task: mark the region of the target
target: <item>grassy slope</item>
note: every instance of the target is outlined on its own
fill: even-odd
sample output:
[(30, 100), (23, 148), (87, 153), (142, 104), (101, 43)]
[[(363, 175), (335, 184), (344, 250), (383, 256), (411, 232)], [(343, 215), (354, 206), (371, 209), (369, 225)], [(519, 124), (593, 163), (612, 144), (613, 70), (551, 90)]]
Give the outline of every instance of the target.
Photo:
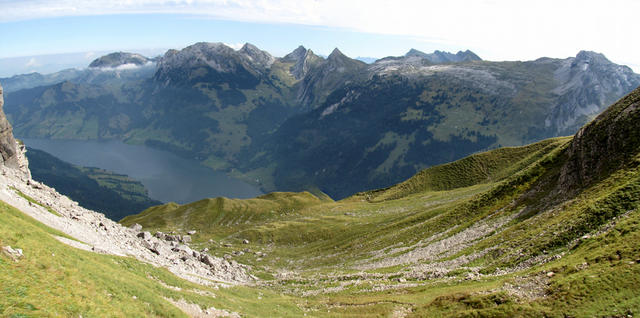
[(213, 307), (242, 312), (253, 317), (266, 316), (300, 316), (302, 312), (291, 298), (270, 291), (244, 287), (214, 289), (190, 283), (176, 277), (167, 271), (127, 258), (103, 255), (83, 251), (65, 245), (54, 239), (51, 235), (65, 235), (47, 227), (0, 201), (0, 245), (24, 249), (24, 256), (17, 263), (0, 252), (0, 317), (142, 317), (187, 317), (180, 310), (167, 302), (163, 298), (183, 299), (200, 305), (204, 308)]
[(553, 149), (567, 142), (571, 139), (566, 137), (543, 140), (537, 143), (521, 147), (507, 147), (472, 155), (451, 163), (436, 166), (421, 171), (409, 179), (387, 189), (366, 192), (356, 195), (356, 197), (363, 196), (370, 201), (378, 201), (401, 198), (414, 193), (429, 191), (443, 191), (480, 184), (500, 181), (525, 168)]
[[(506, 316), (593, 316), (630, 314), (640, 312), (640, 248), (636, 243), (640, 237), (640, 144), (637, 129), (640, 94), (638, 90), (613, 106), (574, 139), (558, 138), (523, 147), (502, 149), (472, 156), (453, 163), (427, 169), (398, 186), (360, 194), (339, 202), (318, 202), (287, 212), (264, 214), (264, 209), (244, 210), (252, 205), (233, 202), (243, 208), (210, 214), (212, 209), (190, 210), (190, 215), (201, 221), (189, 223), (173, 206), (156, 207), (152, 219), (150, 209), (135, 220), (141, 224), (166, 230), (174, 228), (171, 224), (189, 224), (203, 233), (196, 238), (196, 245), (212, 247), (219, 256), (243, 249), (245, 253), (235, 258), (254, 266), (261, 276), (268, 278), (275, 272), (295, 271), (296, 275), (277, 279), (270, 283), (271, 288), (295, 295), (324, 288), (336, 288), (329, 292), (303, 298), (317, 315), (372, 316), (388, 314), (401, 307), (410, 308), (414, 316)], [(505, 226), (480, 236), (461, 248), (436, 260), (416, 260), (423, 265), (474, 256), (468, 264), (450, 272), (442, 279), (413, 279), (418, 287), (400, 286), (387, 279), (362, 279), (356, 265), (370, 259), (373, 253), (381, 253), (385, 257), (402, 255), (395, 247), (415, 248), (415, 244), (436, 234), (451, 238), (471, 228), (481, 220), (495, 222), (506, 217)], [(549, 270), (557, 274), (538, 286), (547, 296), (535, 299), (519, 298), (504, 291), (505, 284), (544, 277)], [(392, 274), (403, 278), (411, 266), (401, 264), (369, 270), (372, 275)], [(473, 281), (463, 280), (472, 267), (479, 268), (479, 273), (491, 274), (505, 268), (516, 270), (516, 274), (497, 276), (488, 275)], [(543, 264), (528, 268), (522, 265), (533, 259)], [(159, 227), (155, 220), (160, 214), (165, 222)], [(261, 211), (260, 223), (250, 221)], [(241, 239), (250, 239), (251, 245), (240, 244)], [(374, 286), (394, 287), (389, 292)], [(343, 282), (353, 283), (345, 288), (338, 288)]]
[(216, 235), (216, 236), (232, 234), (215, 227), (219, 225), (225, 225), (229, 228), (233, 227), (233, 232), (243, 227), (250, 228), (282, 216), (294, 213), (298, 210), (330, 200), (330, 199), (317, 197), (308, 192), (296, 193), (275, 192), (252, 199), (243, 200), (223, 198), (205, 199), (185, 205), (171, 203), (150, 208), (137, 215), (128, 216), (121, 220), (121, 224), (130, 225), (143, 222), (146, 226), (158, 229), (174, 229), (183, 230), (198, 229), (200, 236)]

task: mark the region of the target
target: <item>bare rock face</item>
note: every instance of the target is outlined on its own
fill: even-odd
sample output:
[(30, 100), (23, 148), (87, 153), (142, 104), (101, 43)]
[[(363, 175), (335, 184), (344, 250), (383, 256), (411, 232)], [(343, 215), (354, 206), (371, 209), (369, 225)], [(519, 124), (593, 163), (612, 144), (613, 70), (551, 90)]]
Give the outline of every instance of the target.
[(635, 165), (639, 163), (630, 159), (640, 150), (640, 130), (638, 126), (640, 122), (640, 88), (638, 88), (610, 107), (589, 124), (585, 126), (576, 134), (567, 150), (568, 160), (562, 168), (559, 182), (560, 188), (580, 188), (607, 176), (613, 171), (625, 165)]
[(3, 109), (4, 102), (3, 95), (3, 90), (1, 85), (0, 87), (0, 153), (2, 162), (1, 163), (7, 167), (16, 168), (19, 166), (17, 156), (16, 142), (13, 136), (12, 132), (12, 128), (5, 115)]
[(281, 60), (284, 62), (293, 62), (294, 64), (290, 69), (291, 74), (297, 79), (301, 79), (305, 77), (310, 70), (324, 61), (322, 57), (315, 55), (312, 50), (308, 50), (302, 46), (300, 46), (293, 51), (285, 56)]
[(636, 74), (628, 67), (611, 62), (602, 54), (586, 51), (581, 51), (574, 57), (563, 60), (560, 66), (554, 73), (554, 77), (559, 85), (553, 91), (559, 98), (545, 121), (545, 125), (555, 131), (555, 135), (568, 135), (579, 129), (585, 123), (585, 119), (592, 118), (617, 100), (621, 96), (634, 89), (640, 85), (640, 75)]

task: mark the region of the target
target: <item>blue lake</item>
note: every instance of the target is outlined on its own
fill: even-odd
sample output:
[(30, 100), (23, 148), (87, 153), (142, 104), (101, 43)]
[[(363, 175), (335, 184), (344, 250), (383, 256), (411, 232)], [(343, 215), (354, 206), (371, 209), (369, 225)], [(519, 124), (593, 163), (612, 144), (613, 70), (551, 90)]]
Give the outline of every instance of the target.
[(183, 158), (167, 152), (140, 145), (129, 145), (117, 140), (97, 141), (36, 139), (19, 138), (29, 147), (45, 151), (62, 160), (77, 165), (100, 168), (127, 175), (143, 183), (148, 190), (151, 198), (164, 202), (188, 203), (205, 198), (221, 196), (233, 198), (250, 198), (263, 194), (258, 188), (241, 180), (229, 177), (224, 173), (215, 171), (202, 165), (196, 161)]

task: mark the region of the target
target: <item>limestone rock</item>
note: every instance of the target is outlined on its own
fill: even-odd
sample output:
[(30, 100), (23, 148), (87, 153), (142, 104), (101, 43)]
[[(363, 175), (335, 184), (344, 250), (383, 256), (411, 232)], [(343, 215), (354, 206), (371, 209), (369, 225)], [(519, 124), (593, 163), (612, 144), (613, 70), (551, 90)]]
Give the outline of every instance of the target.
[(12, 132), (12, 128), (5, 115), (3, 109), (4, 102), (3, 95), (3, 89), (0, 85), (0, 150), (1, 162), (6, 166), (12, 168), (18, 168), (19, 166), (17, 156), (16, 142), (13, 136)]
[(151, 239), (152, 236), (150, 232), (146, 231), (145, 232), (141, 232), (137, 234), (137, 237), (144, 239), (142, 240), (147, 240)]
[(155, 235), (155, 237), (161, 240), (166, 240), (166, 234), (162, 232), (156, 232)]
[(164, 238), (166, 241), (175, 242), (181, 241), (181, 239), (179, 235), (172, 235), (168, 234), (164, 236)]
[(2, 249), (3, 254), (7, 255), (8, 257), (17, 262), (19, 259), (23, 257), (23, 252), (22, 250), (17, 248), (15, 249), (10, 246), (3, 246)]

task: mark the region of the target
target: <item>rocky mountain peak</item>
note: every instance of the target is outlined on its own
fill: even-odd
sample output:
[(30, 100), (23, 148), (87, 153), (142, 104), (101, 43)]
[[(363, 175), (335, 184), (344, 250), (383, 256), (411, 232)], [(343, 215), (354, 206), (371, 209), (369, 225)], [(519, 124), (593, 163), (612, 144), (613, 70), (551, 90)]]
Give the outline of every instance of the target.
[[(183, 58), (188, 58), (197, 59), (205, 61), (210, 60), (214, 57), (219, 56), (229, 56), (233, 55), (236, 51), (231, 48), (223, 43), (217, 42), (199, 42), (185, 48), (181, 50), (177, 51), (177, 54), (171, 54), (171, 56), (175, 55), (179, 55)], [(165, 58), (167, 55), (165, 53)]]
[(265, 69), (269, 67), (274, 60), (271, 55), (250, 44), (245, 44), (241, 49), (237, 51), (222, 43), (198, 42), (179, 51), (171, 50), (166, 53), (158, 62), (158, 69), (154, 77), (157, 81), (162, 82), (166, 85), (172, 82), (177, 83), (184, 83), (193, 81), (197, 81), (202, 78), (209, 77), (214, 73), (225, 74), (236, 74), (239, 72), (251, 77), (255, 77), (259, 74), (264, 73)]
[(292, 52), (288, 54), (284, 57), (282, 59), (283, 62), (295, 63), (290, 69), (291, 74), (297, 79), (301, 79), (308, 73), (310, 69), (319, 64), (323, 60), (320, 56), (315, 55), (313, 51), (302, 46), (300, 46)]
[(458, 51), (456, 54), (460, 61), (480, 61), (482, 60), (478, 55), (473, 52), (469, 50), (465, 50), (467, 51)]
[(327, 58), (325, 64), (329, 69), (335, 69), (341, 72), (346, 68), (354, 68), (365, 67), (366, 63), (358, 60), (352, 59), (345, 55), (336, 47), (332, 52)]
[(96, 59), (90, 63), (89, 67), (92, 68), (113, 68), (124, 65), (128, 64), (132, 64), (137, 66), (144, 65), (151, 60), (139, 54), (134, 53), (120, 52), (114, 52)]
[(341, 52), (338, 48), (335, 48), (328, 57), (327, 60), (335, 61), (336, 60), (348, 59), (348, 57)]
[(607, 59), (603, 54), (591, 51), (585, 51), (583, 50), (578, 53), (575, 58), (576, 61), (595, 63), (604, 63), (606, 64), (613, 63)]
[(418, 57), (426, 57), (429, 56), (425, 53), (416, 49), (412, 48), (404, 55), (407, 57), (415, 56)]
[(320, 73), (325, 75), (332, 73), (350, 73), (359, 69), (366, 67), (367, 64), (363, 62), (358, 60), (352, 59), (345, 55), (337, 48), (335, 48), (325, 61), (324, 59), (321, 64), (319, 62)]
[(282, 60), (286, 62), (297, 62), (303, 59), (304, 59), (307, 54), (307, 50), (304, 46), (300, 45), (295, 50), (288, 54), (283, 57)]
[(558, 95), (564, 95), (563, 99), (555, 106), (545, 121), (545, 125), (555, 131), (555, 135), (561, 135), (578, 129), (586, 121), (599, 113), (608, 105), (615, 102), (616, 96), (620, 96), (640, 86), (640, 75), (636, 74), (628, 67), (611, 62), (603, 54), (587, 51), (580, 51), (576, 56), (565, 59), (554, 73), (554, 77), (559, 85), (553, 92)]
[(7, 119), (3, 110), (4, 101), (3, 94), (3, 89), (0, 85), (0, 157), (1, 163), (8, 167), (14, 168), (18, 168), (18, 162), (17, 155), (16, 142), (12, 133), (12, 128), (10, 124)]
[(455, 54), (448, 52), (444, 51), (436, 50), (432, 53), (428, 54), (418, 50), (411, 48), (405, 55), (405, 57), (415, 57), (424, 58), (428, 60), (432, 63), (438, 64), (445, 63), (453, 63), (473, 61), (478, 61), (483, 60), (470, 50), (463, 51), (459, 51)]
[(245, 43), (245, 44), (239, 51), (240, 55), (241, 54), (251, 62), (261, 66), (262, 67), (267, 68), (271, 66), (275, 60), (275, 59), (272, 55), (265, 51), (261, 50), (257, 47), (249, 43)]

